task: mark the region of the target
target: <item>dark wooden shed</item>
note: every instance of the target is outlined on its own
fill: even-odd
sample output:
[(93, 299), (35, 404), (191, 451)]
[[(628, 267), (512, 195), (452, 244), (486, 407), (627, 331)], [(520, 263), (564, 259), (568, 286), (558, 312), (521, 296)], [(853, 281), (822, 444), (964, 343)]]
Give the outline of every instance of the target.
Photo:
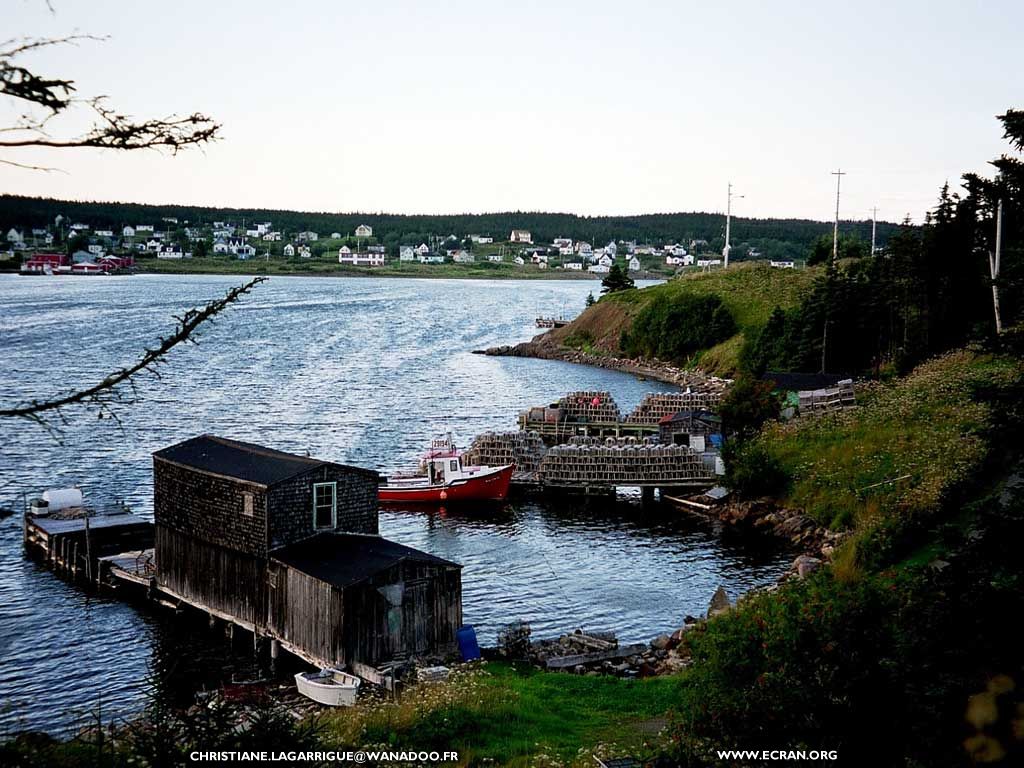
[[(373, 665), (397, 655), (443, 652), (452, 647), (461, 616), (461, 567), (378, 537), (377, 472), (287, 453), (205, 434), (154, 453), (155, 567), (160, 588), (181, 600), (277, 640), (300, 655), (324, 665), (360, 662)], [(388, 625), (381, 622), (382, 605), (366, 593), (371, 586), (379, 597), (402, 593), (410, 630), (394, 632), (398, 616), (391, 611)]]
[[(270, 564), (270, 625), (275, 634), (285, 641), (307, 648), (317, 655), (339, 665), (358, 661), (373, 664), (400, 656), (417, 656), (446, 653), (454, 648), (455, 632), (461, 624), (461, 570), (457, 564), (378, 537), (340, 534), (322, 534), (312, 539), (273, 552)], [(308, 616), (319, 614), (318, 621), (309, 621)]]
[(700, 409), (692, 409), (677, 412), (663, 417), (659, 422), (659, 441), (666, 444), (686, 445), (702, 451), (708, 448), (707, 444), (711, 437), (722, 432), (721, 418), (711, 411)]

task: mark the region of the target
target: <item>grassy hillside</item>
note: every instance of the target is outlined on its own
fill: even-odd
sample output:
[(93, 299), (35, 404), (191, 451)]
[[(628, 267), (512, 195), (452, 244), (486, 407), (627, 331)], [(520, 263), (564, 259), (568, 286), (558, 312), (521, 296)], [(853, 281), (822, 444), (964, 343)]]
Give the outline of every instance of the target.
[(712, 373), (727, 375), (737, 372), (743, 340), (762, 327), (776, 306), (787, 309), (795, 306), (821, 270), (814, 268), (796, 270), (774, 269), (763, 263), (741, 264), (707, 273), (693, 272), (658, 286), (608, 295), (586, 310), (570, 325), (552, 332), (548, 338), (553, 343), (574, 345), (584, 339), (599, 353), (618, 354), (623, 331), (628, 331), (636, 315), (652, 302), (660, 298), (671, 299), (685, 294), (697, 296), (717, 295), (733, 315), (739, 330), (732, 338), (700, 353), (686, 363)]
[(802, 509), (826, 526), (867, 528), (884, 516), (916, 515), (938, 506), (950, 489), (976, 473), (993, 446), (985, 437), (994, 426), (992, 405), (973, 397), (982, 388), (1007, 388), (1024, 374), (1020, 360), (959, 350), (921, 364), (911, 374), (891, 384), (876, 384), (859, 394), (860, 407), (832, 415), (796, 420), (768, 428), (758, 439), (765, 449), (779, 461), (793, 482), (781, 498), (785, 504)]

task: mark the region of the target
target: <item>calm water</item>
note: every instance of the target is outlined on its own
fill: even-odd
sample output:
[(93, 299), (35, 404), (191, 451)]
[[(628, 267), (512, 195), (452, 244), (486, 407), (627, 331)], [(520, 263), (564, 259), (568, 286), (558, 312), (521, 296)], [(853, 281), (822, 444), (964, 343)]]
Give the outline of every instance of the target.
[[(627, 411), (647, 392), (668, 387), (617, 373), (557, 362), (471, 355), (471, 350), (533, 336), (535, 315), (576, 314), (597, 282), (274, 278), (204, 331), (200, 345), (176, 350), (160, 378), (140, 380), (138, 404), (118, 410), (121, 426), (73, 411), (59, 443), (40, 428), (23, 422), (0, 424), (0, 502), (13, 507), (21, 493), (78, 483), (93, 503), (124, 498), (136, 512), (151, 516), (151, 451), (205, 431), (377, 469), (408, 468), (435, 433), (451, 429), (462, 446), (480, 431), (512, 429), (520, 409), (552, 401), (570, 389), (607, 389)], [(491, 643), (499, 626), (518, 617), (530, 621), (538, 637), (578, 627), (615, 630), (626, 640), (644, 640), (679, 625), (684, 614), (702, 612), (718, 583), (734, 594), (776, 579), (790, 558), (782, 551), (752, 551), (748, 543), (729, 542), (710, 528), (665, 511), (641, 510), (635, 498), (622, 497), (614, 504), (522, 501), (496, 511), (385, 511), (380, 515), (383, 535), (464, 564), (464, 616)], [(21, 557), (20, 519), (0, 520), (0, 733), (17, 725), (61, 732), (79, 722), (80, 712), (102, 701), (106, 714), (136, 712), (150, 690), (218, 683), (246, 660), (203, 624), (174, 621), (161, 612), (87, 595)], [(53, 279), (4, 276), (0, 276), (0, 402), (15, 402), (89, 384), (127, 362), (173, 324), (170, 316), (218, 296), (241, 279), (217, 276)]]

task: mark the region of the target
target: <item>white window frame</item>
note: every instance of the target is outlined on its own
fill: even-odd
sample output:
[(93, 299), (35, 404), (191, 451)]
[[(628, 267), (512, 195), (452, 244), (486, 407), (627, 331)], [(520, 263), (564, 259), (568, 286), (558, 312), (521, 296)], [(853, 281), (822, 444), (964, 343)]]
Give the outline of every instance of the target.
[[(336, 528), (337, 514), (337, 482), (313, 483), (313, 526), (314, 530), (324, 530)], [(317, 524), (317, 513), (318, 489), (330, 488), (331, 500), (331, 521), (329, 525), (321, 526)]]

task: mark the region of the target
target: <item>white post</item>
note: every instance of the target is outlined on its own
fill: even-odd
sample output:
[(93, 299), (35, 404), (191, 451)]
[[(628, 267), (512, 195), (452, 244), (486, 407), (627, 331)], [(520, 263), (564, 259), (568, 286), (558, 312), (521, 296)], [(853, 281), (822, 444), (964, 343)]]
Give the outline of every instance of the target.
[[(729, 182), (727, 189), (727, 211), (725, 237), (725, 244), (723, 250), (723, 269), (727, 269), (729, 265), (729, 254), (731, 247), (730, 242), (731, 220), (731, 200), (733, 196), (731, 182)], [(742, 195), (734, 195), (739, 198), (745, 197)]]
[(993, 305), (997, 335), (1001, 334), (1002, 330), (998, 287), (997, 282), (1000, 271), (1000, 267), (1002, 232), (1002, 219), (1003, 203), (1000, 198), (997, 206), (995, 252), (994, 256), (989, 252), (990, 271), (992, 282)]
[(836, 206), (834, 225), (832, 264), (834, 265), (837, 259), (838, 241), (838, 226), (839, 216), (840, 188), (841, 176), (846, 174), (838, 168), (836, 172), (831, 173), (837, 177), (837, 183)]

